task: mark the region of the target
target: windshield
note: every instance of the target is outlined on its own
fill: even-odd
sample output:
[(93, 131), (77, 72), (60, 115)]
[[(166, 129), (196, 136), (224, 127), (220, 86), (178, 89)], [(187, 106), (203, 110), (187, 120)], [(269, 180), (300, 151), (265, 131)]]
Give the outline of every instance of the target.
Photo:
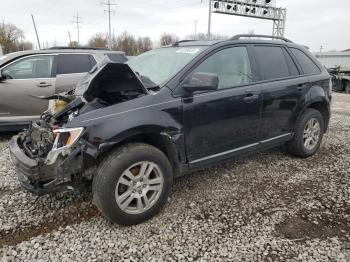
[(128, 65), (132, 68), (134, 72), (138, 73), (142, 81), (149, 87), (151, 86), (151, 82), (155, 86), (160, 86), (163, 84), (177, 73), (186, 65), (198, 55), (207, 47), (203, 46), (197, 46), (193, 47), (173, 47), (156, 49), (145, 53), (138, 56), (127, 62)]

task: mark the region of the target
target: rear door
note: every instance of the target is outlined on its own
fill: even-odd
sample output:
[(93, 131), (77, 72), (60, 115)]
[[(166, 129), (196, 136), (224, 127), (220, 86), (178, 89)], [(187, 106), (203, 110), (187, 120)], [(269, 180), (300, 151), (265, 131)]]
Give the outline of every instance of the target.
[(261, 119), (259, 127), (259, 135), (261, 141), (270, 142), (286, 139), (290, 136), (292, 129), (292, 118), (297, 109), (299, 103), (303, 96), (307, 92), (308, 84), (308, 78), (301, 76), (297, 66), (288, 52), (283, 46), (277, 45), (254, 45), (253, 47), (256, 67), (256, 71), (260, 80), (261, 100)]
[(74, 89), (79, 81), (83, 78), (85, 74), (91, 70), (96, 64), (95, 58), (90, 54), (84, 54), (68, 53), (66, 54), (59, 54), (57, 58), (56, 87), (56, 93), (68, 92)]
[(13, 62), (1, 69), (2, 73), (7, 78), (0, 83), (0, 122), (24, 122), (36, 119), (48, 108), (48, 101), (36, 98), (33, 96), (42, 96), (54, 94), (55, 86), (55, 79), (53, 75), (54, 61), (55, 55), (35, 55), (19, 59)]

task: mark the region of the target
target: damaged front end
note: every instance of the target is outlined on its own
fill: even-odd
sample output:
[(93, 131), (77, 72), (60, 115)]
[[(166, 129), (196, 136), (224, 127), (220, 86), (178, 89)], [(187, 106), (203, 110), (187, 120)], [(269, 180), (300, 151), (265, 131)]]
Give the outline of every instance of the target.
[(79, 141), (84, 131), (84, 127), (72, 128), (64, 128), (64, 125), (71, 119), (74, 114), (78, 114), (80, 109), (84, 107), (85, 104), (82, 99), (77, 98), (72, 101), (62, 110), (54, 115), (51, 109), (43, 113), (40, 120), (31, 123), (30, 127), (11, 139), (9, 146), (12, 160), (15, 166), (18, 179), (22, 186), (29, 191), (37, 195), (47, 194), (68, 189), (79, 188), (75, 185), (83, 185), (83, 151), (86, 147), (86, 143)]
[[(56, 192), (75, 187), (74, 184), (82, 184), (83, 162), (83, 156), (87, 146), (82, 140), (77, 143), (85, 128), (63, 129), (58, 129), (54, 130), (46, 126), (46, 122), (40, 121), (32, 124), (30, 129), (21, 133), (17, 136), (13, 137), (10, 142), (10, 149), (12, 161), (15, 165), (18, 178), (22, 186), (29, 191), (37, 195), (41, 195)], [(40, 122), (45, 125), (40, 127)]]
[(18, 178), (22, 186), (29, 191), (37, 195), (41, 195), (69, 189), (80, 190), (91, 180), (97, 165), (98, 147), (94, 141), (89, 141), (89, 129), (97, 127), (83, 126), (72, 126), (71, 121), (93, 111), (119, 103), (134, 99), (147, 94), (147, 90), (143, 86), (138, 76), (125, 64), (110, 63), (105, 61), (103, 65), (91, 72), (78, 86), (76, 94), (63, 109), (55, 113), (49, 110), (43, 114), (40, 120), (32, 123), (29, 129), (12, 138), (9, 145), (12, 160), (15, 165)]

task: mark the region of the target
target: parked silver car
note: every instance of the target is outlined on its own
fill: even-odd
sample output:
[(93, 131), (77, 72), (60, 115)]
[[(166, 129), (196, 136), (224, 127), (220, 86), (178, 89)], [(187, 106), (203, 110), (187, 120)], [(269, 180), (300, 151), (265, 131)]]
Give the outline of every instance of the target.
[(28, 125), (29, 122), (38, 119), (43, 112), (48, 108), (49, 101), (38, 99), (37, 96), (47, 96), (71, 91), (87, 72), (88, 72), (106, 55), (112, 60), (118, 62), (125, 62), (127, 59), (123, 52), (110, 51), (103, 49), (95, 49), (81, 48), (77, 49), (55, 48), (56, 49), (16, 52), (0, 57), (0, 131), (18, 130)]

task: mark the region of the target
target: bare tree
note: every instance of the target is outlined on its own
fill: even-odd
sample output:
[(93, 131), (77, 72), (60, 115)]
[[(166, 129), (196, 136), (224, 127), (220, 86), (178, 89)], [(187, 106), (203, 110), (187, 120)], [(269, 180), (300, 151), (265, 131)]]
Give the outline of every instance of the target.
[(2, 46), (5, 54), (10, 52), (17, 51), (18, 49), (16, 43), (18, 43), (19, 39), (23, 38), (24, 36), (23, 31), (19, 29), (19, 28), (12, 24), (4, 24), (4, 25), (0, 27), (0, 43)]
[(226, 40), (230, 38), (231, 37), (227, 35), (217, 34), (212, 34), (211, 37), (212, 40)]
[(89, 47), (104, 48), (107, 46), (107, 38), (105, 34), (101, 33), (97, 33), (93, 36), (92, 36), (88, 42)]
[(173, 44), (180, 39), (176, 36), (177, 35), (167, 33), (163, 33), (160, 38), (160, 42), (161, 46), (165, 46)]
[[(205, 33), (197, 33), (197, 35), (192, 34), (185, 37), (187, 39), (200, 40), (204, 40), (202, 41), (208, 40), (208, 35)], [(211, 40), (225, 40), (229, 38), (230, 37), (226, 35), (216, 34), (211, 34)]]
[(18, 51), (27, 50), (33, 50), (33, 43), (29, 41), (23, 41), (16, 43), (17, 49)]
[(208, 35), (204, 33), (197, 33), (196, 35), (192, 34), (186, 36), (185, 39), (192, 40), (208, 40)]
[(77, 41), (74, 41), (70, 42), (68, 46), (72, 48), (76, 48), (79, 47), (79, 43)]
[(137, 53), (140, 54), (148, 51), (152, 49), (153, 47), (153, 45), (151, 39), (148, 37), (139, 37), (137, 41)]
[(134, 36), (126, 31), (125, 31), (115, 39), (114, 40), (112, 45), (113, 49), (114, 50), (118, 50), (122, 51), (126, 53), (126, 55), (133, 56), (137, 55), (138, 53), (137, 42)]

